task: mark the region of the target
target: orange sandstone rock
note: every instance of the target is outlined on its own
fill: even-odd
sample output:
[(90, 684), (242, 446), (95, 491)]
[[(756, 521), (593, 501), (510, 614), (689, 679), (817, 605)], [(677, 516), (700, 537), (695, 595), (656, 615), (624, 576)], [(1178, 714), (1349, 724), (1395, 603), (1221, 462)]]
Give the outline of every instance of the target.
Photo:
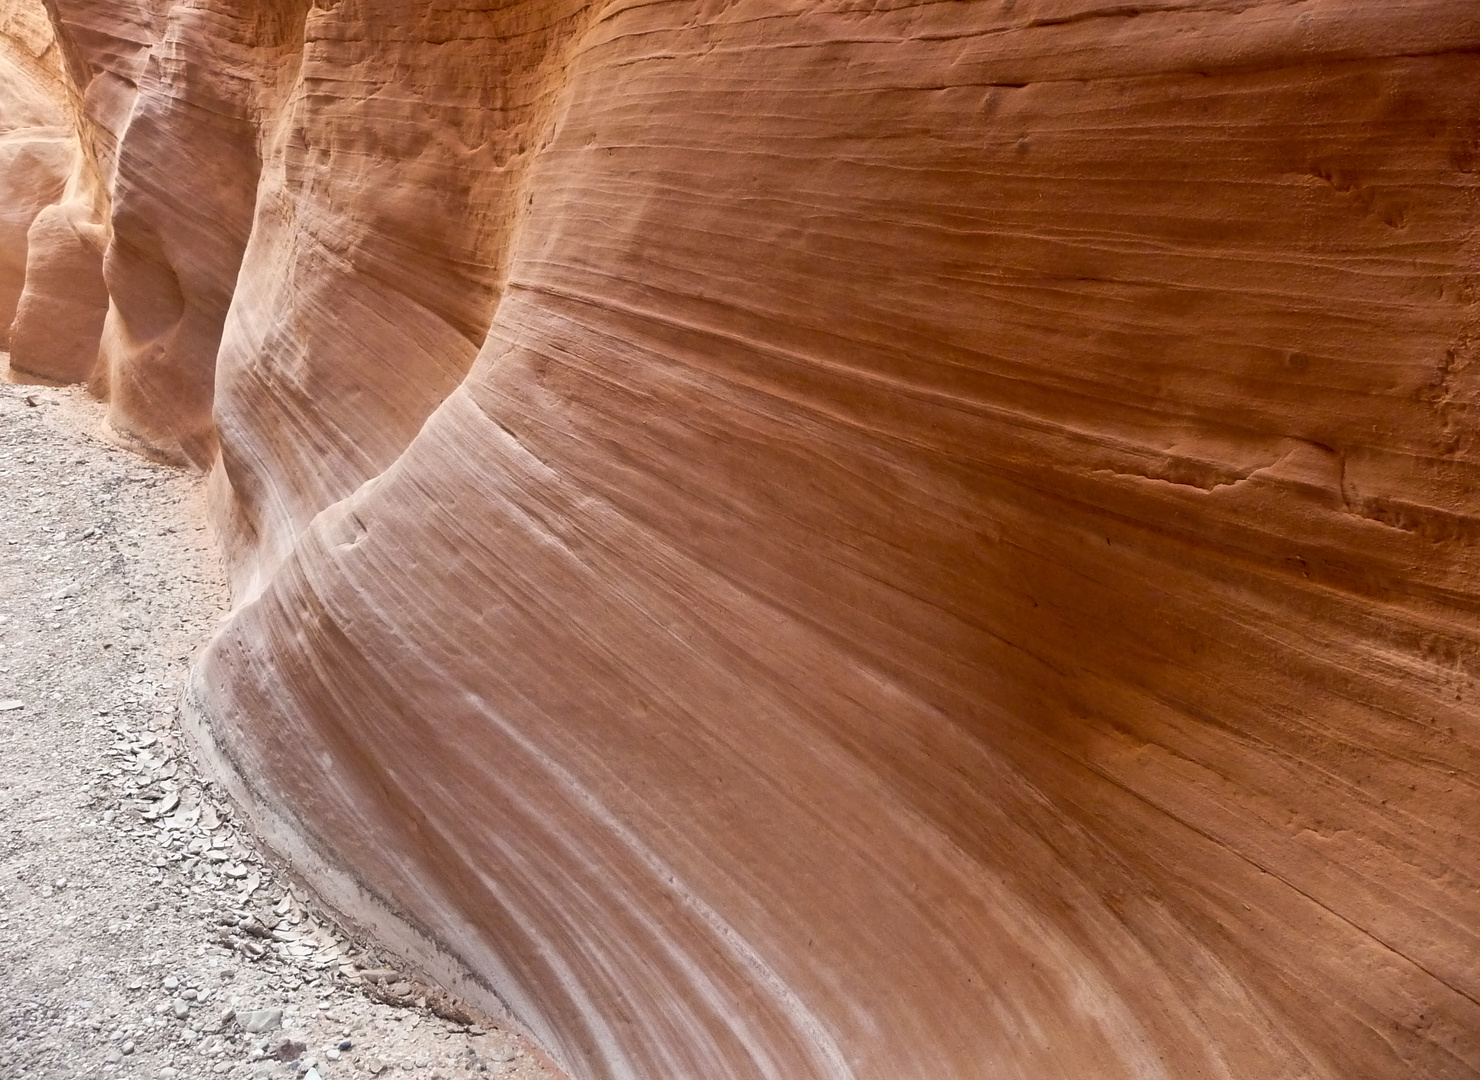
[(223, 1), (169, 6), (141, 74), (117, 157), (111, 188), (113, 236), (104, 261), (111, 303), (100, 343), (112, 427), (155, 455), (208, 467), (214, 459), (216, 439), (212, 408), (216, 353), (253, 217), (260, 160), (260, 123), (282, 67), (292, 63), (304, 4), (295, 2), (238, 4)]
[[(1105, 5), (1086, 0), (786, 4), (753, 2), (235, 4), (161, 5), (116, 159), (104, 353), (119, 426), (213, 468), (215, 507), (243, 602), (199, 664), (190, 697), (208, 750), (284, 851), (344, 908), (485, 1003), (504, 1002), (578, 1078), (1449, 1078), (1480, 1076), (1480, 769), (1476, 363), (1480, 9), (1433, 0)], [(72, 41), (138, 41), (88, 0), (55, 0)]]
[(106, 228), (93, 220), (93, 207), (86, 202), (77, 200), (50, 205), (39, 212), (27, 234), (28, 268), (10, 339), (11, 368), (59, 382), (85, 382), (92, 376), (97, 362), (99, 340), (108, 306), (108, 294), (102, 272)]
[(76, 160), (75, 136), (65, 103), (65, 84), (49, 22), (39, 4), (9, 7), (0, 12), (0, 347), (5, 346), (25, 282), (28, 246), (27, 234), (38, 212), (61, 197)]
[(448, 5), (433, 10), (411, 0), (314, 7), (302, 23), (302, 53), (293, 60), (294, 83), (278, 87), (283, 109), (264, 131), (264, 163), (252, 236), (223, 337), (216, 380), (221, 453), (216, 475), (239, 594), (250, 595), (267, 579), (315, 515), (391, 465), (444, 397), (463, 380), (487, 332), (507, 269), (507, 256), (532, 195), (524, 180), (527, 166), (548, 136), (566, 70), (566, 51), (590, 15), (583, 3)]

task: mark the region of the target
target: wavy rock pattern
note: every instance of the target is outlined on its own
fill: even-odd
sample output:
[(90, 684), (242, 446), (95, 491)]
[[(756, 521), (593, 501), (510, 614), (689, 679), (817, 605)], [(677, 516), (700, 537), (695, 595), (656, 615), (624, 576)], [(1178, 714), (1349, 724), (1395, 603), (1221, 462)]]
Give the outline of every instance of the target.
[(1480, 915), (1476, 396), (1480, 10), (1436, 0), (1103, 4), (1080, 0), (415, 4), (408, 0), (121, 5), (54, 0), (84, 102), (82, 129), (112, 196), (102, 374), (120, 430), (213, 468), (215, 507), (242, 603), (198, 666), (193, 692), (207, 741), (281, 842), (342, 904), (515, 1013), (580, 1078), (1452, 1078), (1480, 1076)]
[(65, 102), (65, 81), (50, 24), (38, 5), (0, 7), (0, 347), (6, 346), (26, 280), (28, 233), (38, 214), (61, 197), (77, 157), (75, 128)]

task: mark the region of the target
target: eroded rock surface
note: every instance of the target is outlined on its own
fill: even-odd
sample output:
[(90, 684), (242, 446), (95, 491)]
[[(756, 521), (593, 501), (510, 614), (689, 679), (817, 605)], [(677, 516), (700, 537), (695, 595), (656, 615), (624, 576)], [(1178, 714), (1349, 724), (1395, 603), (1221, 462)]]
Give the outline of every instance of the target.
[(50, 25), (40, 5), (11, 5), (0, 10), (0, 347), (8, 343), (11, 325), (25, 284), (28, 247), (27, 234), (38, 213), (62, 195), (76, 159), (76, 130), (65, 104), (65, 82)]
[(81, 199), (47, 205), (36, 215), (27, 233), (27, 270), (25, 285), (11, 329), (11, 353), (15, 368), (64, 383), (85, 382), (95, 373), (99, 341), (108, 308), (108, 292), (102, 273), (106, 228), (94, 220), (93, 207)]
[(105, 27), (104, 5), (55, 0), (78, 54), (151, 33), (129, 122), (117, 130), (103, 358), (117, 428), (208, 467), (240, 605), (197, 668), (192, 689), (204, 738), (267, 829), (339, 904), (472, 994), (496, 995), (579, 1077), (1459, 1078), (1480, 1074), (1477, 746), (1476, 258), (1480, 11), (1435, 0), (1110, 6), (1074, 0), (936, 4), (618, 3), (178, 3)]

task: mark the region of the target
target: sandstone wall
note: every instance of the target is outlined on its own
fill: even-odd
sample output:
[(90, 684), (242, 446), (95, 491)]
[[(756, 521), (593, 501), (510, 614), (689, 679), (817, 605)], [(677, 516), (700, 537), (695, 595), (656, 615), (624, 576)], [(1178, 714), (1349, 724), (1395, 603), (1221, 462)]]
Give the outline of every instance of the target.
[(506, 260), (522, 212), (525, 168), (547, 132), (569, 45), (588, 16), (582, 3), (429, 6), (416, 0), (364, 0), (313, 9), (301, 26), (301, 51), (283, 77), (282, 107), (263, 128), (263, 172), (250, 244), (222, 344), (216, 386), (225, 401), (216, 418), (221, 445), (216, 504), (228, 531), (239, 595), (255, 594), (315, 515), (391, 465), (441, 401), (463, 380), (486, 335), (507, 269)]
[[(0, 241), (0, 263), (16, 267), (9, 293), (0, 292), (0, 333), (6, 337), (12, 367), (33, 377), (62, 382), (86, 381), (93, 376), (98, 360), (99, 340), (109, 301), (103, 278), (103, 256), (110, 234), (110, 183), (118, 135), (125, 117), (115, 105), (111, 117), (98, 109), (97, 76), (105, 62), (120, 63), (117, 57), (83, 34), (79, 37), (89, 48), (79, 47), (74, 26), (51, 19), (41, 2), (7, 4), (0, 8), (0, 66), (11, 64), (0, 88), (0, 98), (27, 99), (35, 117), (29, 126), (14, 130), (7, 141), (22, 153), (44, 151), (46, 166), (40, 171), (14, 159), (0, 167), (0, 212), (25, 229)], [(105, 17), (117, 24), (129, 9), (110, 4)], [(17, 186), (31, 177), (30, 197), (17, 197)], [(0, 106), (7, 114), (16, 106)]]
[(579, 1077), (1459, 1078), (1480, 1075), (1480, 927), (1476, 379), (1480, 10), (1435, 0), (1098, 5), (1087, 0), (788, 4), (778, 1), (163, 3), (150, 10), (55, 0), (85, 110), (79, 122), (113, 200), (100, 386), (121, 432), (211, 469), (216, 522), (234, 568), (240, 606), (199, 664), (192, 692), (205, 743), (279, 844), (341, 904), (472, 993), (498, 997)]
[(61, 198), (76, 162), (77, 150), (74, 127), (67, 105), (67, 82), (49, 22), (40, 5), (13, 5), (0, 9), (0, 347), (8, 347), (10, 329), (24, 288), (29, 247), (27, 234), (38, 213)]

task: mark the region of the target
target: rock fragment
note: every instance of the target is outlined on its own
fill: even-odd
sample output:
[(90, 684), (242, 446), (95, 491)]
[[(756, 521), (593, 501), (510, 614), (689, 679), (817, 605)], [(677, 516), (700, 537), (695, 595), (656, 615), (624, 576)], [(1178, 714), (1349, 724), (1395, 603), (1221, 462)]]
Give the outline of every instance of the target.
[(279, 1008), (267, 1008), (242, 1012), (238, 1011), (235, 1018), (238, 1025), (243, 1031), (252, 1034), (259, 1034), (275, 1030), (280, 1027), (283, 1016), (283, 1010)]

